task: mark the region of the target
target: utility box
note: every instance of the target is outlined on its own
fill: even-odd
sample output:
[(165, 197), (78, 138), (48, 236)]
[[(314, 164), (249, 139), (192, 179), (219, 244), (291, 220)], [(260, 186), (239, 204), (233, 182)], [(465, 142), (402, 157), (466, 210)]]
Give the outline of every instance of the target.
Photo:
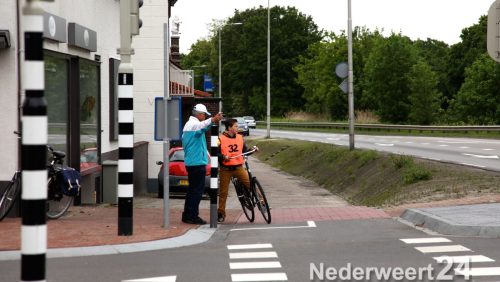
[(118, 178), (118, 161), (107, 160), (102, 162), (102, 179), (103, 177), (102, 185), (103, 201), (104, 203), (117, 204), (117, 200)]

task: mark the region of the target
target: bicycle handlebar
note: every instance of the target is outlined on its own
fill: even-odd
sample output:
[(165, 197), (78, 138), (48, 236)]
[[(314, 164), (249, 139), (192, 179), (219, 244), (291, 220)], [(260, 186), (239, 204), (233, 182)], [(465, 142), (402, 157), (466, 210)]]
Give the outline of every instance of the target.
[(242, 156), (246, 156), (251, 154), (257, 151), (258, 148), (255, 146), (253, 146), (253, 149), (244, 153), (234, 156), (228, 158), (228, 159), (232, 159), (237, 158)]

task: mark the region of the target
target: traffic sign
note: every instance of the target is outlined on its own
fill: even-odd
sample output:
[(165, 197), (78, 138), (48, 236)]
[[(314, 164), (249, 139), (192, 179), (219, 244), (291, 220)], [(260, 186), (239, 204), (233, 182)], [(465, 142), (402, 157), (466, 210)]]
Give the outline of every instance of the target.
[(488, 53), (493, 60), (500, 62), (500, 4), (500, 0), (495, 0), (490, 7), (488, 12), (487, 35), (487, 49)]
[(348, 64), (346, 62), (342, 62), (338, 64), (337, 63), (335, 70), (337, 76), (341, 78), (346, 78), (348, 75)]

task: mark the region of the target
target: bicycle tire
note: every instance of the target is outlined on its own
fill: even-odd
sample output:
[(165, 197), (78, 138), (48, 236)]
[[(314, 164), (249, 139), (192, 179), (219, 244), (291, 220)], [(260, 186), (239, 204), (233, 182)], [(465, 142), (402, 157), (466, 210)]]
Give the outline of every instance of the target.
[(47, 209), (46, 213), (48, 218), (51, 219), (56, 219), (61, 217), (69, 208), (72, 202), (74, 197), (62, 194), (62, 197), (58, 198), (52, 198), (50, 194), (50, 186), (52, 183), (52, 178), (49, 178), (47, 185), (48, 185), (49, 193), (47, 201)]
[(260, 183), (255, 176), (252, 179), (252, 189), (253, 195), (255, 202), (265, 221), (269, 224), (271, 223), (271, 214), (268, 202), (263, 189)]
[(6, 189), (2, 194), (0, 198), (0, 221), (4, 219), (10, 211), (12, 208), (18, 196), (20, 189), (20, 183), (19, 178), (18, 176), (14, 176), (13, 180), (11, 180)]
[(251, 200), (250, 193), (249, 195), (248, 189), (246, 189), (242, 183), (237, 180), (236, 179), (233, 183), (234, 187), (235, 185), (236, 192), (244, 213), (249, 222), (254, 222), (255, 218), (254, 206)]

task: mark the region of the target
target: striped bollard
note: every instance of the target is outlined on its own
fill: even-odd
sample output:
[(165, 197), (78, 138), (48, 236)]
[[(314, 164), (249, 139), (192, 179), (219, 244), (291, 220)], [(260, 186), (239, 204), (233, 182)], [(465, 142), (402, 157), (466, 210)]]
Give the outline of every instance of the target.
[(47, 161), (47, 107), (44, 95), (44, 69), (43, 46), (43, 11), (36, 1), (27, 1), (26, 5), (23, 10), (24, 18), (24, 39), (25, 57), (22, 66), (22, 84), (25, 91), (25, 97), (22, 107), (22, 142), (21, 155), (22, 187), (21, 202), (22, 210), (21, 245), (21, 281), (45, 281), (46, 269), (47, 234), (46, 215), (47, 183), (48, 174), (46, 169)]
[(217, 205), (218, 183), (218, 136), (219, 126), (215, 123), (211, 128), (211, 148), (210, 152), (211, 156), (211, 168), (210, 191), (210, 228), (216, 228), (217, 226), (218, 215), (217, 214)]
[(118, 104), (119, 116), (118, 120), (119, 124), (119, 150), (118, 173), (118, 236), (129, 236), (133, 234), (133, 174), (134, 166), (133, 162), (134, 138), (133, 98), (133, 73), (125, 72), (127, 68), (132, 66), (129, 64), (121, 63), (119, 68), (118, 83), (118, 88), (119, 102)]

